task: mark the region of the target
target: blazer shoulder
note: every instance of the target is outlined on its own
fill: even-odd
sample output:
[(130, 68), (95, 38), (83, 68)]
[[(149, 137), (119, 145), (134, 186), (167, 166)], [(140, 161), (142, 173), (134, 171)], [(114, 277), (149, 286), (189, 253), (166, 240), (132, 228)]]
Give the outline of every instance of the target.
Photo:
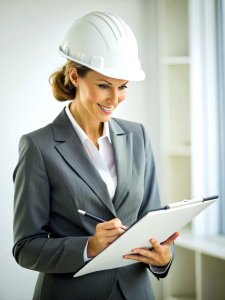
[(22, 135), (19, 141), (19, 153), (26, 151), (30, 150), (28, 151), (35, 152), (37, 148), (42, 153), (49, 149), (53, 147), (55, 143), (54, 142), (53, 134), (51, 126), (51, 124), (49, 124), (44, 127), (28, 133)]
[(52, 130), (52, 126), (53, 125), (49, 124), (44, 127), (38, 129), (34, 131), (24, 134), (23, 137), (30, 137), (36, 141), (43, 141), (41, 140), (45, 141), (50, 139), (49, 138), (53, 136)]
[(34, 139), (35, 141), (40, 142), (48, 142), (55, 139), (54, 132), (54, 126), (56, 132), (61, 132), (62, 130), (62, 134), (63, 136), (67, 135), (68, 129), (69, 124), (70, 126), (70, 122), (67, 116), (66, 117), (65, 109), (63, 109), (60, 113), (53, 121), (45, 126), (36, 130), (23, 135), (23, 137), (30, 137)]

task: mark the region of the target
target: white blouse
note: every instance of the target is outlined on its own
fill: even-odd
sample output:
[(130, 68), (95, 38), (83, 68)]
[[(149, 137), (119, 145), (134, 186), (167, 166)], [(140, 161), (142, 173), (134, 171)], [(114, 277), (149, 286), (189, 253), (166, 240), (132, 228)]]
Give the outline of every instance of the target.
[(72, 115), (69, 109), (69, 104), (66, 108), (66, 113), (71, 122), (81, 141), (91, 160), (95, 166), (105, 183), (106, 183), (111, 200), (113, 199), (117, 185), (117, 177), (115, 165), (113, 149), (109, 133), (109, 126), (108, 121), (104, 123), (103, 131), (103, 135), (99, 138), (98, 137), (99, 151), (97, 148), (78, 124)]

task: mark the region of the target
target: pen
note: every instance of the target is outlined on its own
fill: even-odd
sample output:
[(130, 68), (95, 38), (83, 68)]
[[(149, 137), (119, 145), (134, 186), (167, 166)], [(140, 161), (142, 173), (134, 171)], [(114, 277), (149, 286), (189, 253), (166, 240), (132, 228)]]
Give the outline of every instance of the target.
[[(98, 222), (106, 222), (106, 221), (98, 217), (86, 212), (82, 210), (78, 210), (78, 214), (79, 213), (94, 220)], [(126, 229), (122, 227), (120, 228), (126, 231)]]

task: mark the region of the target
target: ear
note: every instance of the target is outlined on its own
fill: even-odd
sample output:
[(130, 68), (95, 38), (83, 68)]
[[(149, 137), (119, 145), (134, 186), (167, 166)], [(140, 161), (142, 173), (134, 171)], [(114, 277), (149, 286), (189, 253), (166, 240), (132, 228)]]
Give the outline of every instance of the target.
[(78, 70), (74, 67), (72, 67), (69, 72), (70, 74), (70, 79), (73, 84), (76, 88), (79, 87), (78, 78), (79, 77), (77, 71)]

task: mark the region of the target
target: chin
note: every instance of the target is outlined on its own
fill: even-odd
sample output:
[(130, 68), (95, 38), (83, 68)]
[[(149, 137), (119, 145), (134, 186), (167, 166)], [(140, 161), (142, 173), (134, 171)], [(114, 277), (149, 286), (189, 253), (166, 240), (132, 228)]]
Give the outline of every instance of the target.
[(112, 117), (112, 114), (109, 115), (104, 117), (101, 117), (100, 120), (102, 122), (109, 122)]
[(111, 120), (112, 116), (108, 117), (103, 119), (105, 120), (102, 120), (102, 122), (109, 122)]

